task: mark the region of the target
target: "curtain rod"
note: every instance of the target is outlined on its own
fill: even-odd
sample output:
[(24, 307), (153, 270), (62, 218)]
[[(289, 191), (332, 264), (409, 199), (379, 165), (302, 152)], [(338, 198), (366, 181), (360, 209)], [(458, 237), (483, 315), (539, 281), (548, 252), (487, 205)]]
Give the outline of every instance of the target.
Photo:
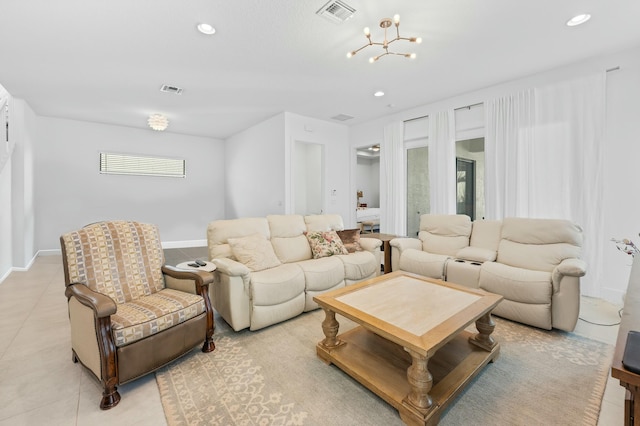
[(620, 70), (620, 66), (618, 66), (608, 69), (606, 69), (606, 72), (610, 72)]

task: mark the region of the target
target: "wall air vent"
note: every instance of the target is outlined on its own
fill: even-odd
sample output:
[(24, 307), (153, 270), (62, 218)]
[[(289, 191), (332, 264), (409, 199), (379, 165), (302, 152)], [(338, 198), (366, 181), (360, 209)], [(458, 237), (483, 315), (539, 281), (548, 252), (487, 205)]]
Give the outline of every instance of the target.
[(354, 118), (354, 117), (349, 115), (343, 114), (338, 114), (338, 115), (331, 117), (331, 119), (339, 121), (346, 121)]
[(348, 5), (342, 1), (338, 0), (331, 0), (320, 8), (316, 13), (316, 14), (325, 18), (334, 23), (341, 23), (351, 18), (355, 14), (355, 9)]
[(174, 86), (168, 85), (164, 84), (166, 85), (162, 85), (162, 87), (160, 89), (161, 92), (170, 93), (172, 93), (178, 95), (182, 94), (183, 90), (184, 89)]

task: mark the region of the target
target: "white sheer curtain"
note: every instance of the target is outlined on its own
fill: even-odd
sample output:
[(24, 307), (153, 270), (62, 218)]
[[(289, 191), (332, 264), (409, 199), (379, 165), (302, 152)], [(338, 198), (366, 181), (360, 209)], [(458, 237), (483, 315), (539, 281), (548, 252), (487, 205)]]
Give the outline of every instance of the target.
[(380, 158), (381, 165), (380, 172), (380, 199), (381, 203), (380, 218), (380, 232), (397, 235), (406, 235), (406, 199), (405, 176), (405, 166), (403, 142), (404, 138), (404, 122), (394, 122), (384, 127), (384, 137), (381, 145)]
[(529, 216), (529, 197), (533, 183), (528, 161), (533, 141), (535, 122), (535, 102), (533, 89), (485, 102), (486, 125), (485, 146), (485, 214), (488, 219), (499, 219), (517, 216), (525, 217)]
[(455, 120), (454, 109), (429, 115), (429, 137), (428, 141), (429, 159), (430, 201), (430, 213), (437, 214), (456, 214), (456, 162), (455, 139)]
[(486, 103), (486, 186), (485, 199), (488, 218), (500, 218), (508, 216), (559, 218), (570, 219), (584, 229), (583, 258), (587, 263), (588, 273), (582, 280), (582, 294), (599, 296), (602, 276), (601, 263), (604, 240), (601, 208), (602, 198), (604, 124), (605, 120), (605, 72), (535, 89)]

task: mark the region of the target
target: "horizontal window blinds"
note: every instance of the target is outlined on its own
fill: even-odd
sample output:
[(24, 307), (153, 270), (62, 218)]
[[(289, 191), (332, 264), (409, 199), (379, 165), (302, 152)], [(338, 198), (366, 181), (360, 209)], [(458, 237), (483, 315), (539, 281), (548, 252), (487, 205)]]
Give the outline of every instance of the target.
[(105, 174), (135, 175), (148, 176), (153, 176), (176, 177), (184, 178), (186, 174), (186, 161), (181, 159), (164, 158), (100, 152), (100, 173)]

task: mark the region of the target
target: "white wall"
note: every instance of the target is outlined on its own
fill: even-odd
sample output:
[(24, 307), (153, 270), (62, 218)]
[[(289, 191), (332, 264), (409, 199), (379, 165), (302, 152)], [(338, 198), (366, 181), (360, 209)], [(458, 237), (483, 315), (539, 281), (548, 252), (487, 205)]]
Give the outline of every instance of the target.
[(11, 270), (13, 265), (12, 234), (12, 222), (11, 185), (12, 163), (10, 157), (0, 171), (0, 282), (4, 279)]
[[(36, 203), (35, 225), (37, 249), (59, 249), (59, 235), (96, 221), (118, 219), (134, 220), (157, 224), (164, 243), (188, 242), (187, 246), (206, 244), (206, 228), (209, 221), (224, 217), (224, 143), (220, 140), (118, 126), (46, 117), (37, 117), (37, 135), (34, 146), (35, 191)], [(108, 175), (99, 174), (99, 155), (101, 151), (186, 159), (186, 178)]]
[(36, 115), (25, 101), (20, 99), (14, 99), (12, 107), (11, 124), (11, 137), (16, 141), (12, 159), (12, 219), (13, 233), (12, 237), (13, 253), (13, 267), (27, 268), (36, 253), (35, 246), (35, 224), (34, 191), (33, 148), (36, 130)]
[(271, 214), (283, 214), (285, 210), (285, 116), (283, 112), (227, 139), (225, 143), (225, 184), (223, 192), (225, 199), (225, 217), (229, 219), (244, 217), (261, 217)]
[[(292, 181), (293, 177), (292, 150), (295, 142), (302, 142), (320, 144), (324, 146), (325, 193), (323, 197), (325, 205), (323, 211), (330, 214), (341, 214), (346, 227), (355, 227), (355, 217), (356, 193), (351, 191), (350, 174), (350, 164), (349, 131), (346, 125), (316, 119), (286, 112), (285, 135), (285, 151), (287, 167), (285, 176), (286, 194), (286, 213), (294, 213), (294, 197)], [(353, 212), (354, 219), (350, 219)]]
[[(603, 264), (603, 275), (607, 280), (601, 284), (601, 297), (618, 303), (627, 286), (631, 259), (616, 250), (609, 238), (628, 238), (640, 243), (638, 235), (640, 228), (640, 202), (638, 178), (640, 147), (638, 140), (640, 133), (640, 109), (638, 105), (640, 98), (640, 46), (625, 51), (603, 56), (531, 76), (407, 110), (352, 127), (350, 143), (353, 148), (382, 138), (384, 126), (391, 122), (408, 120), (451, 108), (458, 108), (532, 87), (538, 87), (574, 77), (617, 67), (621, 69), (607, 73), (607, 116), (605, 144), (604, 202), (601, 207), (604, 217), (604, 228), (605, 240), (598, 242), (605, 246)], [(478, 136), (476, 131), (472, 137)]]

